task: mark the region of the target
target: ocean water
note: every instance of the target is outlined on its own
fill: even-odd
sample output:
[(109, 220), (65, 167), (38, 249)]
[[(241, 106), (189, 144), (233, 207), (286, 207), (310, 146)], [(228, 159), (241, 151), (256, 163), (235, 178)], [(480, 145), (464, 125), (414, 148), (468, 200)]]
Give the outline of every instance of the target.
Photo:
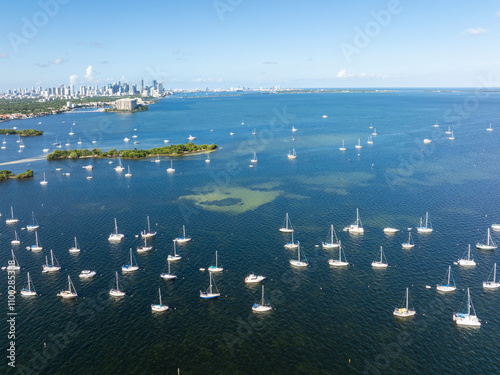
[[(39, 295), (34, 298), (16, 297), (16, 361), (19, 373), (62, 374), (108, 374), (125, 373), (182, 374), (357, 374), (500, 373), (500, 291), (485, 291), (482, 286), (499, 257), (497, 252), (477, 251), (474, 244), (484, 240), (488, 226), (500, 222), (500, 132), (499, 93), (487, 92), (478, 97), (474, 91), (396, 90), (392, 92), (228, 95), (166, 98), (143, 113), (123, 114), (84, 111), (4, 123), (1, 127), (44, 129), (44, 136), (22, 139), (26, 147), (20, 152), (14, 136), (6, 136), (6, 150), (0, 150), (0, 163), (19, 162), (0, 166), (16, 173), (33, 168), (34, 180), (0, 182), (0, 265), (7, 265), (12, 247), (22, 268), (16, 278), (18, 292), (25, 284), (28, 271)], [(206, 154), (172, 158), (175, 173), (166, 173), (172, 159), (121, 160), (133, 177), (113, 171), (119, 160), (45, 161), (42, 150), (57, 140), (75, 149), (80, 138), (83, 147), (107, 149), (148, 148), (185, 142), (191, 133), (197, 143), (215, 143), (220, 146), (205, 163)], [(120, 273), (131, 251), (143, 242), (137, 236), (146, 226), (147, 215), (158, 234), (149, 253), (135, 255), (141, 270), (130, 274)], [(288, 262), (298, 254), (282, 247), (291, 237), (278, 231), (287, 212), (310, 265), (307, 269), (292, 268)], [(480, 329), (457, 328), (451, 317), (461, 306), (467, 287), (482, 324)], [(316, 247), (326, 240), (333, 223), (351, 266), (338, 270), (327, 265), (337, 252)], [(170, 282), (159, 278), (173, 249), (172, 239), (181, 235), (183, 224), (193, 241), (178, 246), (182, 261), (170, 264), (178, 279)], [(273, 311), (260, 315), (250, 309), (260, 298), (260, 285), (246, 285), (243, 280), (251, 271), (266, 276), (264, 283)], [(200, 270), (214, 263), (216, 250), (225, 272), (213, 276), (222, 297), (215, 300), (200, 300), (199, 291), (208, 288), (209, 272)], [(402, 303), (406, 286), (417, 315), (411, 319), (394, 319), (392, 311)], [(32, 253), (24, 248), (35, 243), (34, 233), (21, 229), (30, 223), (33, 211), (40, 226), (38, 233), (44, 252)], [(458, 290), (444, 295), (435, 290), (451, 264)], [(41, 266), (52, 248), (62, 268), (58, 274), (42, 274)], [(66, 286), (70, 274), (79, 296), (75, 301), (63, 301), (55, 295)], [(454, 264), (471, 243), (477, 266), (467, 269)], [(357, 207), (366, 233), (355, 236), (341, 230), (356, 219)], [(435, 231), (431, 234), (417, 234), (415, 228), (428, 211)], [(117, 270), (126, 296), (120, 299), (108, 297)], [(390, 266), (377, 271), (370, 266), (382, 246)], [(107, 238), (114, 228), (114, 217), (126, 239), (121, 244), (110, 244)], [(0, 285), (2, 308), (7, 317), (7, 278), (4, 270)], [(149, 305), (158, 301), (158, 287), (168, 312), (152, 313)], [(78, 279), (82, 269), (94, 269), (98, 275), (92, 280)], [(410, 229), (416, 246), (411, 250), (401, 249)], [(2, 350), (7, 348), (7, 323), (0, 328)], [(77, 255), (69, 254), (75, 235), (83, 252)], [(11, 206), (20, 223), (5, 225)], [(383, 228), (389, 226), (401, 229), (395, 235), (384, 235)], [(378, 131), (371, 146), (367, 142), (373, 126)], [(22, 244), (10, 245), (16, 229)], [(448, 125), (454, 132), (455, 140), (447, 140)], [(298, 155), (294, 161), (286, 157), (292, 148)], [(4, 358), (1, 373), (10, 373)], [(255, 151), (259, 162), (249, 168)], [(49, 185), (40, 186), (44, 171)], [(500, 243), (500, 233), (492, 232), (495, 241)], [(81, 168), (91, 162), (93, 171)], [(343, 139), (347, 150), (339, 151)], [(363, 148), (355, 150), (359, 138)], [(491, 122), (494, 131), (485, 131)]]

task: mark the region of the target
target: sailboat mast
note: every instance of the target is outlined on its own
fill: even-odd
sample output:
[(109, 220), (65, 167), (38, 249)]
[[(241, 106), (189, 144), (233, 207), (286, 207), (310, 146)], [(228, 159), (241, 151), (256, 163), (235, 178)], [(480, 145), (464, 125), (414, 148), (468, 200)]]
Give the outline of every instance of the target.
[(493, 283), (496, 283), (496, 262), (494, 265), (494, 276)]
[(216, 250), (216, 267), (218, 267), (218, 253)]
[(470, 292), (468, 287), (468, 294), (467, 305), (468, 311), (467, 309), (467, 313), (470, 317)]
[(183, 225), (183, 237), (184, 239), (186, 235), (185, 234), (185, 225)]
[(262, 285), (262, 300), (261, 305), (264, 306), (264, 285)]
[(447, 284), (449, 287), (450, 283), (450, 278), (451, 270), (451, 266), (449, 266), (448, 277), (448, 284)]
[(334, 236), (333, 223), (331, 226), (331, 242), (333, 245), (333, 234)]
[(149, 216), (147, 216), (148, 228), (148, 234), (150, 231), (150, 225)]
[(212, 275), (213, 274), (209, 273), (210, 277), (210, 282), (209, 289), (211, 295), (212, 293)]
[(161, 291), (159, 287), (159, 301), (160, 307), (162, 304), (161, 295)]
[(408, 288), (406, 288), (406, 309), (408, 312)]

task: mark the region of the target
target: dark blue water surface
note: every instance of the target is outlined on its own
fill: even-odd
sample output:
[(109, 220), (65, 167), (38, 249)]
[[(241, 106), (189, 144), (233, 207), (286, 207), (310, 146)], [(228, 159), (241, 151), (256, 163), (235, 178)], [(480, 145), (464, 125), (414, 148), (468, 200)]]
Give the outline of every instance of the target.
[[(500, 374), (500, 291), (483, 291), (482, 284), (499, 258), (498, 252), (475, 251), (475, 243), (484, 239), (488, 226), (500, 222), (500, 93), (448, 92), (398, 90), (374, 93), (251, 94), (210, 97), (169, 97), (150, 107), (148, 112), (129, 114), (81, 112), (3, 123), (1, 127), (43, 129), (44, 136), (22, 139), (26, 147), (20, 153), (15, 136), (6, 136), (6, 148), (0, 155), (0, 168), (18, 173), (30, 168), (36, 173), (32, 180), (0, 182), (0, 264), (7, 265), (12, 247), (22, 267), (16, 278), (18, 292), (25, 284), (28, 271), (40, 296), (28, 298), (17, 295), (16, 356), (17, 369), (46, 374), (113, 374), (122, 373), (177, 374), (223, 374), (452, 373)], [(148, 148), (185, 142), (190, 133), (196, 142), (220, 145), (206, 164), (207, 154), (173, 158), (174, 173), (169, 175), (170, 158), (122, 161), (133, 177), (115, 172), (107, 159), (49, 162), (43, 158), (43, 148), (53, 149), (55, 138), (76, 148), (80, 137), (84, 147), (107, 149)], [(145, 227), (148, 214), (157, 234), (151, 253), (135, 255), (141, 270), (131, 274), (121, 274), (121, 266), (128, 263), (129, 250), (142, 242), (137, 236)], [(297, 253), (282, 247), (291, 237), (278, 232), (287, 211), (311, 266), (305, 269), (291, 269), (289, 262)], [(482, 324), (480, 329), (458, 328), (451, 317), (460, 308), (467, 287)], [(331, 223), (336, 229), (351, 267), (332, 269), (327, 263), (337, 252), (316, 247), (326, 240)], [(172, 239), (181, 235), (183, 224), (194, 240), (177, 248), (183, 259), (171, 266), (178, 279), (168, 282), (160, 278), (172, 249)], [(265, 287), (274, 311), (263, 314), (252, 313), (251, 306), (260, 299), (260, 285), (247, 286), (243, 279), (252, 271), (266, 276)], [(225, 272), (214, 276), (222, 298), (207, 301), (199, 299), (199, 291), (208, 288), (209, 274), (199, 270), (213, 264), (216, 250)], [(415, 249), (403, 250), (400, 244), (428, 211), (435, 231), (424, 236), (413, 231)], [(408, 320), (394, 319), (391, 311), (402, 302), (406, 287), (410, 288), (410, 302), (418, 313)], [(44, 252), (32, 253), (24, 248), (35, 243), (34, 233), (21, 229), (30, 223), (32, 210), (41, 226), (38, 232)], [(458, 290), (444, 295), (435, 290), (451, 264)], [(55, 275), (42, 274), (41, 265), (52, 248), (63, 269)], [(70, 274), (80, 298), (71, 302), (55, 296), (64, 287)], [(354, 221), (358, 207), (366, 232), (356, 237), (341, 230)], [(469, 243), (478, 266), (468, 269), (453, 264), (466, 250)], [(117, 270), (127, 296), (118, 300), (107, 296)], [(376, 271), (370, 266), (382, 245), (390, 267)], [(121, 244), (110, 244), (107, 238), (114, 228), (114, 217), (126, 239)], [(152, 314), (150, 304), (157, 303), (158, 286), (170, 311)], [(7, 315), (7, 275), (5, 271), (0, 283), (2, 310)], [(98, 275), (92, 280), (78, 279), (82, 269), (95, 269)], [(2, 349), (6, 352), (8, 327), (5, 322), (0, 329)], [(69, 253), (75, 235), (83, 251), (76, 256)], [(5, 225), (11, 205), (19, 224)], [(389, 226), (401, 229), (396, 235), (384, 235), (383, 228)], [(366, 143), (372, 126), (378, 130), (372, 145)], [(10, 246), (16, 229), (22, 245)], [(298, 158), (289, 161), (286, 154), (294, 147)], [(448, 125), (454, 132), (455, 140), (447, 140)], [(259, 162), (248, 168), (255, 151)], [(1, 373), (7, 372), (7, 360), (3, 358)], [(49, 185), (40, 186), (44, 171)], [(358, 152), (354, 147), (359, 138), (363, 147)], [(348, 151), (338, 151), (344, 139)], [(492, 232), (495, 241), (500, 242), (499, 232)], [(93, 163), (93, 172), (81, 167)], [(434, 141), (424, 146), (425, 137)], [(491, 122), (494, 131), (485, 131)]]

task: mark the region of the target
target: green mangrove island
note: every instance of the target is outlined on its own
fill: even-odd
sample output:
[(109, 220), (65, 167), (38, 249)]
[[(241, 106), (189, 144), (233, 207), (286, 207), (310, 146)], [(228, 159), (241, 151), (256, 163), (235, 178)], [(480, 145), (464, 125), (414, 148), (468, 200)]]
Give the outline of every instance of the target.
[(39, 136), (43, 135), (43, 131), (39, 130), (31, 129), (16, 130), (10, 129), (0, 129), (0, 135), (18, 135), (22, 137)]
[(33, 171), (28, 169), (26, 172), (15, 175), (10, 171), (6, 170), (0, 170), (0, 182), (3, 181), (10, 179), (23, 179), (32, 178), (33, 176)]
[(118, 157), (132, 159), (139, 159), (157, 155), (168, 156), (180, 156), (199, 152), (203, 152), (216, 150), (218, 146), (214, 144), (206, 145), (208, 144), (196, 145), (190, 142), (185, 144), (173, 145), (149, 149), (150, 150), (139, 150), (135, 148), (131, 150), (120, 150), (112, 149), (104, 152), (99, 149), (94, 149), (90, 150), (86, 149), (66, 150), (55, 150), (51, 153), (47, 155), (47, 160), (53, 160), (71, 158), (69, 159), (88, 158), (95, 158)]

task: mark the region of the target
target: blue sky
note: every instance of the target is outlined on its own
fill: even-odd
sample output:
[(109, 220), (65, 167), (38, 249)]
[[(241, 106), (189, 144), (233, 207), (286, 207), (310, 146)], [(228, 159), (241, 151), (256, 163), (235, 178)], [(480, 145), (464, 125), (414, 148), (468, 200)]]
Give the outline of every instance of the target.
[[(478, 87), (482, 77), (491, 77), (500, 87), (500, 3), (496, 1), (349, 1), (248, 0), (112, 1), (41, 0), (3, 3), (0, 18), (0, 90), (40, 85), (44, 87), (73, 82), (77, 85), (104, 84), (120, 80), (137, 84), (143, 78), (147, 84), (156, 79), (169, 88), (260, 86), (303, 87)], [(26, 22), (35, 24), (30, 30)], [(373, 14), (385, 15), (380, 19)]]

